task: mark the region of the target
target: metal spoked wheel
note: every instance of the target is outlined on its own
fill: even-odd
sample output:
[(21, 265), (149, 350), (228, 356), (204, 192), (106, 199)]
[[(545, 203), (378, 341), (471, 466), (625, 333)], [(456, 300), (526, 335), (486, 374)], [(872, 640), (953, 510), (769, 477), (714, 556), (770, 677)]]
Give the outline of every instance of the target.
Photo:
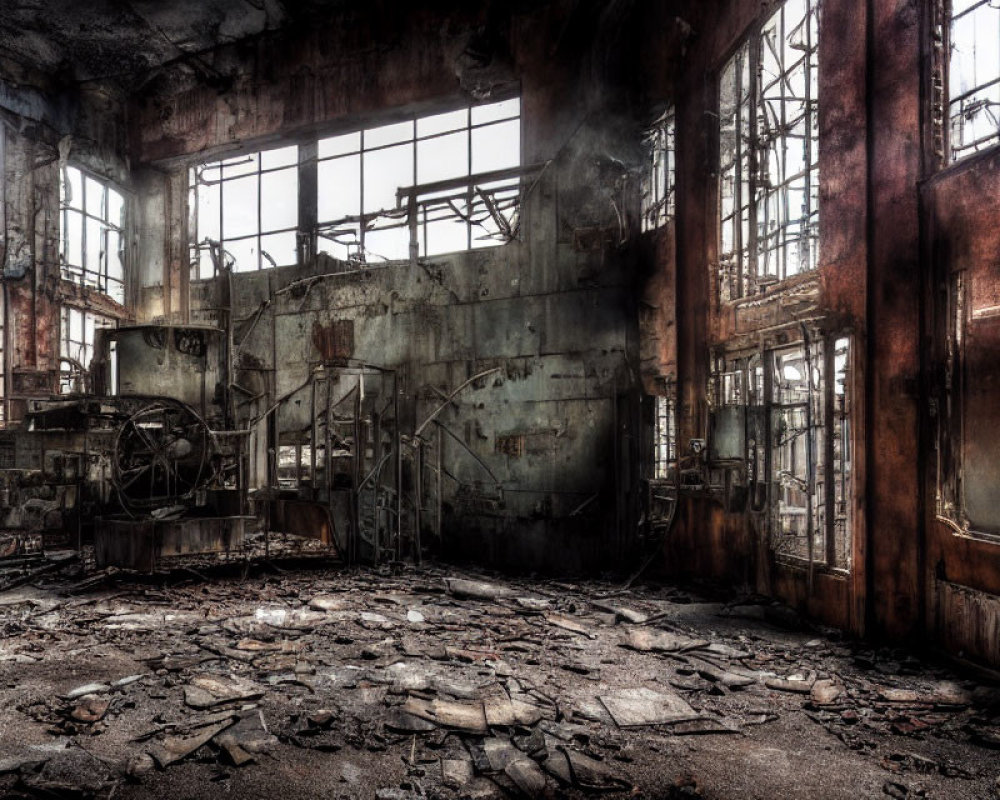
[(148, 509), (185, 504), (193, 498), (196, 491), (207, 484), (212, 476), (213, 437), (207, 425), (195, 411), (183, 403), (165, 400), (156, 402), (134, 413), (119, 429), (115, 439), (112, 463), (114, 482), (123, 505), (132, 509)]

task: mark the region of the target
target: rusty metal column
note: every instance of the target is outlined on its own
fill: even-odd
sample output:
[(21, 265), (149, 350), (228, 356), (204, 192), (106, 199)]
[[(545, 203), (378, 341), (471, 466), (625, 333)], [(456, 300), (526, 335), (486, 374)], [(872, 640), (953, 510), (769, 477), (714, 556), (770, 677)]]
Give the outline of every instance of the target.
[(402, 461), (399, 408), (399, 371), (393, 371), (394, 446), (395, 450), (396, 490), (396, 545), (397, 561), (401, 560), (402, 540), (402, 493), (403, 489), (402, 472)]
[(415, 501), (415, 518), (414, 541), (415, 556), (417, 565), (421, 565), (421, 524), (423, 492), (423, 441), (417, 438), (414, 463)]
[(442, 535), (442, 509), (443, 505), (442, 500), (442, 488), (443, 450), (444, 440), (442, 430), (439, 424), (436, 429), (437, 436), (436, 445), (436, 533), (439, 548)]

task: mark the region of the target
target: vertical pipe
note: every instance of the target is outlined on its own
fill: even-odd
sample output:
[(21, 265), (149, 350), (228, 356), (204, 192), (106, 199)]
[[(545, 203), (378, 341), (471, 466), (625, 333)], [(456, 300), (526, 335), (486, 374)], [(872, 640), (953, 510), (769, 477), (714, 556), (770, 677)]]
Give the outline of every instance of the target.
[(618, 412), (617, 376), (616, 374), (613, 381), (612, 407), (613, 421), (613, 456), (615, 503), (615, 547), (619, 554), (621, 553), (621, 518), (622, 512), (620, 470), (620, 438)]
[(836, 335), (830, 335), (824, 340), (823, 369), (824, 435), (825, 448), (824, 453), (824, 497), (826, 546), (825, 550), (827, 567), (837, 567), (836, 558), (837, 553), (836, 540), (836, 489), (838, 472), (843, 468), (843, 450), (839, 469), (835, 469), (835, 416), (834, 412), (836, 379), (835, 368)]
[(324, 449), (324, 471), (326, 496), (324, 501), (329, 504), (332, 498), (333, 479), (332, 456), (332, 387), (333, 375), (330, 374), (325, 384), (326, 394), (326, 405)]
[[(360, 547), (360, 509), (359, 486), (361, 478), (361, 416), (362, 410), (360, 385), (358, 390), (355, 394), (354, 405), (353, 477), (352, 482), (352, 541), (350, 563), (354, 563), (357, 558)], [(374, 561), (377, 566), (378, 555), (376, 552)]]
[(318, 437), (317, 402), (317, 379), (314, 373), (311, 383), (310, 404), (310, 417), (311, 421), (310, 438), (310, 499), (314, 501), (317, 499), (316, 472), (317, 460), (316, 456)]
[(418, 567), (421, 563), (421, 525), (423, 494), (423, 442), (418, 437), (416, 441), (415, 464), (415, 522), (414, 541), (415, 559)]
[(419, 258), (418, 225), (418, 209), (415, 192), (412, 190), (408, 197), (407, 206), (407, 216), (409, 232), (409, 250), (410, 264), (415, 267)]
[(442, 493), (442, 486), (443, 452), (444, 440), (442, 431), (439, 424), (436, 428), (437, 439), (436, 444), (436, 533), (439, 547), (441, 542), (443, 524), (442, 523), (442, 510), (443, 506)]
[(395, 449), (396, 493), (396, 543), (397, 561), (402, 559), (402, 493), (403, 489), (402, 472), (402, 458), (400, 436), (399, 391), (398, 372), (393, 371), (393, 410), (394, 416), (393, 445)]

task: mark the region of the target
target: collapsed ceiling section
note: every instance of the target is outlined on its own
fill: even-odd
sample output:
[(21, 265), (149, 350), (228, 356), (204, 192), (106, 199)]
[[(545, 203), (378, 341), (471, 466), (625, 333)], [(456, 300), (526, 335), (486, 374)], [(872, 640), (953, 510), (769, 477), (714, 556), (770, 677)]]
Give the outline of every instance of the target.
[(13, 0), (4, 3), (0, 23), (0, 48), (15, 59), (72, 83), (106, 80), (126, 83), (166, 65), (195, 60), (204, 51), (305, 21), (344, 4), (342, 0), (311, 0), (286, 4), (283, 0), (180, 0), (166, 4), (155, 0), (96, 0), (84, 4), (73, 0)]

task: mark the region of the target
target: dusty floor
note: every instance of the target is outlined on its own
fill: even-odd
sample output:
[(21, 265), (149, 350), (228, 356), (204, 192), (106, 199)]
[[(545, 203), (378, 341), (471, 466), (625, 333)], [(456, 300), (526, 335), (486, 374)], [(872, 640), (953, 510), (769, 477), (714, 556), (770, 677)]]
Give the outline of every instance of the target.
[(640, 585), (621, 592), (615, 584), (507, 580), (441, 568), (378, 572), (317, 566), (278, 570), (264, 567), (202, 576), (181, 572), (159, 578), (113, 577), (84, 588), (56, 575), (0, 595), (0, 797), (211, 798), (588, 796), (744, 798), (1000, 797), (1000, 691), (894, 651), (880, 651), (797, 628), (793, 615), (775, 605), (710, 603), (668, 586)]

